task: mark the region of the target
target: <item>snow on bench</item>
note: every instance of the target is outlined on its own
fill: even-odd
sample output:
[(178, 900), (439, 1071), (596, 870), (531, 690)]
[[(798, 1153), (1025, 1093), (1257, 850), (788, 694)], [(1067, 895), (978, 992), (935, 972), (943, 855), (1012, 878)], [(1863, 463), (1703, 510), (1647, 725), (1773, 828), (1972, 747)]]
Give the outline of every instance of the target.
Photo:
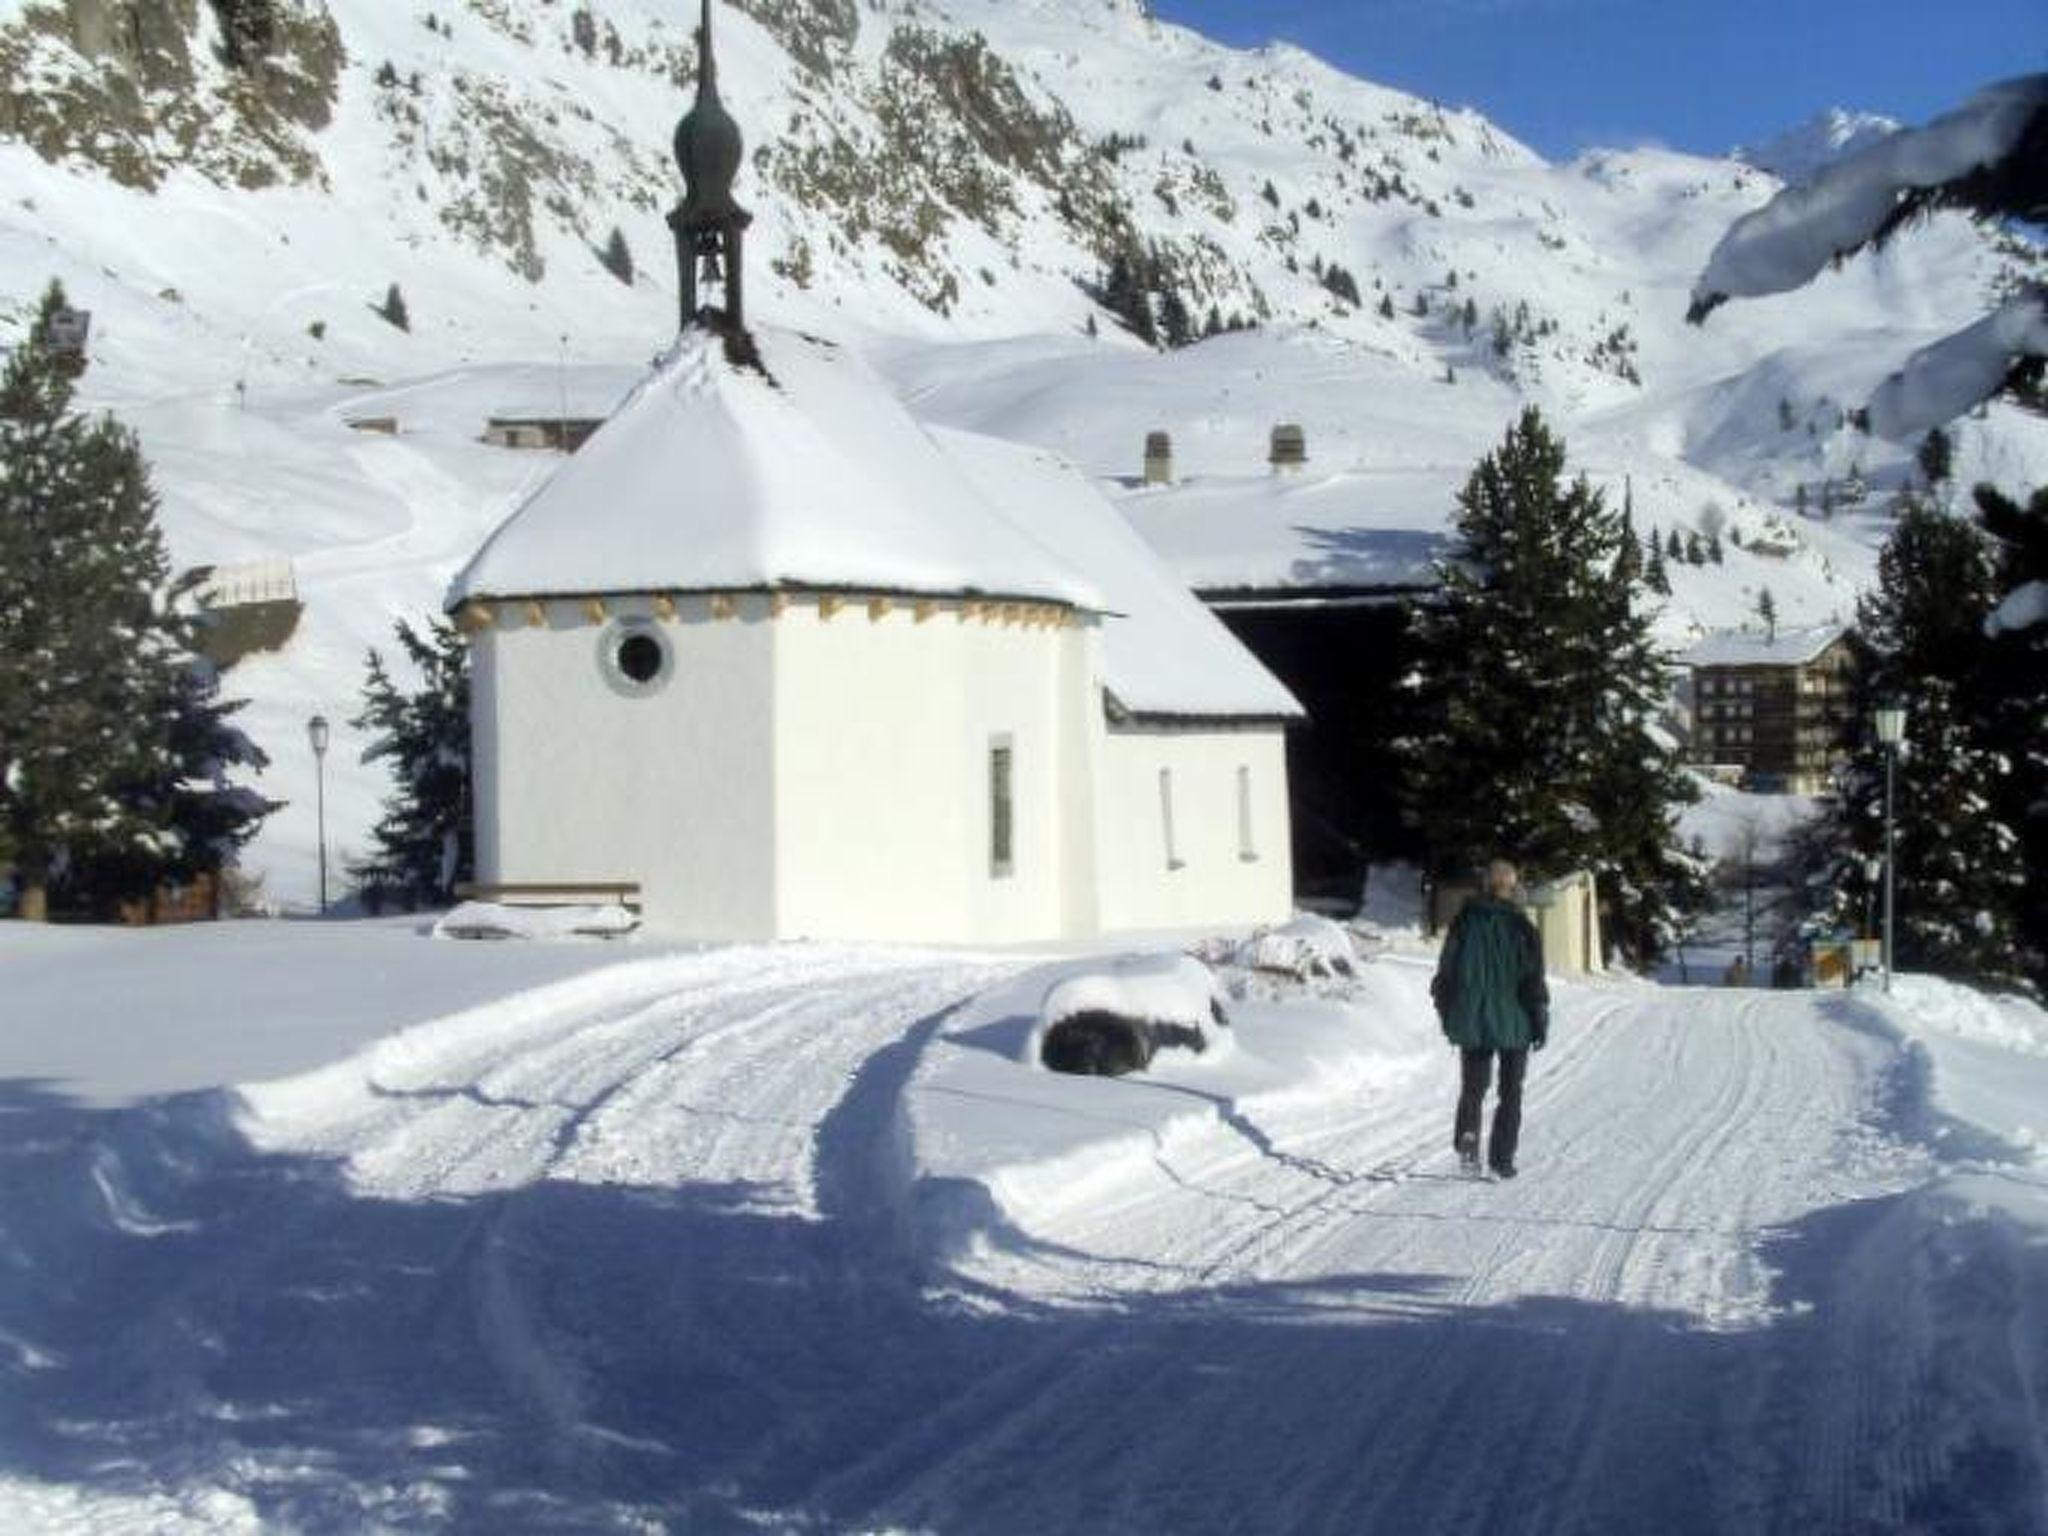
[(638, 913), (621, 903), (569, 903), (541, 906), (482, 901), (464, 901), (437, 921), (432, 932), (437, 939), (516, 939), (617, 938), (634, 932), (641, 922)]

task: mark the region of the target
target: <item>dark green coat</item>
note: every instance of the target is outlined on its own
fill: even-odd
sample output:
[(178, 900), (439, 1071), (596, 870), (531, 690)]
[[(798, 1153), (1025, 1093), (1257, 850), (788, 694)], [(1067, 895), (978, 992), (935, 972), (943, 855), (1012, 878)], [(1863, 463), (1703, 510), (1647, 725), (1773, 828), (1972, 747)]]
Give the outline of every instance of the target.
[(1510, 903), (1483, 896), (1470, 900), (1456, 916), (1444, 943), (1432, 991), (1445, 1035), (1458, 1047), (1470, 1049), (1514, 1049), (1542, 1043), (1547, 1034), (1549, 1004), (1539, 934), (1527, 916)]

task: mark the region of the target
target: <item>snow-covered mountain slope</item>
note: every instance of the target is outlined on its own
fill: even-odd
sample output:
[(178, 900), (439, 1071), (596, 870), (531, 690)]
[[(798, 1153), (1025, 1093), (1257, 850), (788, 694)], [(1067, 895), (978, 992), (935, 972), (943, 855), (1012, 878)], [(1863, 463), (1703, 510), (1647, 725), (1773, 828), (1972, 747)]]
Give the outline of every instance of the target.
[[(1673, 637), (1741, 618), (1767, 584), (1788, 623), (1848, 613), (1910, 453), (1847, 428), (1843, 416), (1912, 348), (1969, 322), (2033, 257), (1946, 217), (1794, 295), (1731, 307), (1703, 329), (1682, 324), (1688, 293), (1714, 240), (1777, 185), (1750, 165), (1637, 149), (1552, 166), (1483, 119), (1349, 77), (1292, 47), (1236, 51), (1148, 18), (1134, 0), (724, 0), (716, 7), (723, 90), (749, 136), (750, 295), (762, 317), (859, 346), (930, 420), (1061, 449), (1098, 476), (1135, 474), (1144, 431), (1168, 428), (1190, 473), (1258, 474), (1273, 422), (1307, 424), (1314, 474), (1386, 469), (1456, 481), (1526, 400), (1558, 418), (1576, 459), (1605, 484), (1633, 486), (1639, 527), (1696, 528), (1720, 519), (1787, 551), (1674, 570)], [(288, 649), (236, 669), (252, 729), (280, 759), (268, 787), (292, 800), (255, 847), (279, 899), (309, 897), (314, 832), (303, 716), (352, 714), (364, 648), (437, 603), (447, 576), (555, 461), (477, 443), (488, 414), (602, 411), (673, 334), (673, 261), (661, 216), (678, 191), (667, 142), (690, 89), (695, 5), (684, 0), (461, 0), (409, 9), (380, 0), (178, 0), (142, 14), (99, 0), (0, 0), (0, 344), (52, 276), (95, 316), (87, 398), (134, 421), (154, 458), (174, 553), (189, 564), (292, 555), (307, 615)], [(1119, 255), (1201, 326), (1242, 318), (1263, 328), (1156, 355), (1123, 333), (1087, 292)], [(2048, 478), (2048, 427), (1997, 407), (1958, 428), (1958, 475), (2023, 487)], [(345, 730), (330, 760), (330, 823), (341, 851), (358, 848), (383, 780)], [(616, 227), (637, 269), (625, 283), (600, 259)], [(402, 331), (374, 311), (395, 283), (410, 317)], [(349, 432), (349, 418), (395, 416), (395, 438)], [(1842, 506), (1831, 524), (1794, 515), (1803, 486), (1809, 508)]]

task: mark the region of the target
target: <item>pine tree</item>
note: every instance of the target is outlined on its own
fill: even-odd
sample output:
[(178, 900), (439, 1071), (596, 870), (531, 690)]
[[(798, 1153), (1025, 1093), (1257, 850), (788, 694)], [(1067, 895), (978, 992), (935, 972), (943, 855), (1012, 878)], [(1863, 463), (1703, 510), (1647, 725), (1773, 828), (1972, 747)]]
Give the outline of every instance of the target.
[(1632, 587), (1645, 578), (1643, 550), (1633, 523), (1633, 505), (1632, 482), (1625, 482), (1623, 506), (1621, 516), (1622, 545), (1617, 553), (1614, 571), (1615, 580), (1625, 586)]
[(1947, 432), (1942, 427), (1935, 427), (1925, 435), (1916, 453), (1916, 461), (1929, 488), (1937, 487), (1951, 478), (1953, 471), (1953, 443)]
[(412, 909), (449, 903), (456, 883), (472, 877), (473, 865), (468, 651), (454, 627), (436, 618), (423, 635), (402, 619), (394, 626), (398, 643), (423, 680), (417, 692), (402, 692), (374, 649), (368, 655), (363, 711), (352, 724), (374, 734), (363, 760), (389, 763), (396, 784), (372, 833), (375, 854), (350, 868), (373, 911), (391, 903)]
[[(2027, 937), (2028, 869), (2016, 815), (2015, 764), (2001, 741), (1991, 640), (1984, 625), (1999, 596), (1993, 548), (1974, 526), (1909, 498), (1879, 561), (1879, 586), (1859, 604), (1856, 630), (1862, 714), (1890, 695), (1907, 701), (1907, 748), (1897, 761), (1897, 960), (1900, 966), (2001, 983), (2042, 979), (2042, 955)], [(1843, 922), (1852, 922), (1869, 894), (1865, 861), (1882, 853), (1884, 760), (1875, 742), (1866, 742), (1848, 769), (1820, 833), (1830, 861), (1822, 865), (1821, 904)]]
[(398, 284), (394, 282), (390, 285), (385, 298), (381, 306), (372, 306), (378, 314), (398, 330), (409, 332), (410, 328), (409, 310)]
[(1756, 612), (1770, 638), (1775, 639), (1777, 616), (1775, 598), (1767, 586), (1760, 589), (1756, 601)]
[(1707, 561), (1703, 542), (1696, 530), (1688, 530), (1685, 540), (1684, 550), (1686, 562), (1694, 566), (1701, 566)]
[(1196, 339), (1193, 323), (1188, 308), (1177, 290), (1169, 289), (1165, 294), (1160, 307), (1160, 336), (1167, 347), (1174, 349), (1186, 347)]
[(1685, 549), (1679, 531), (1674, 528), (1669, 534), (1665, 552), (1669, 560), (1677, 562), (1685, 561)]
[(136, 436), (110, 418), (87, 419), (70, 408), (83, 360), (53, 350), (50, 339), (66, 299), (53, 283), (26, 337), (0, 374), (0, 737), (0, 834), (17, 871), (23, 917), (46, 916), (51, 892), (101, 911), (114, 900), (144, 894), (165, 877), (220, 869), (270, 804), (225, 783), (225, 770), (239, 763), (260, 765), (260, 752), (224, 743), (213, 732), (234, 706), (215, 703), (212, 674), (196, 672), (190, 627), (172, 612), (168, 555), (156, 522), (156, 500)]
[(1708, 561), (1717, 565), (1724, 563), (1724, 552), (1718, 533), (1709, 532), (1705, 541), (1705, 554)]
[(1649, 542), (1649, 553), (1643, 569), (1644, 584), (1651, 592), (1661, 596), (1671, 596), (1671, 588), (1667, 565), (1661, 548), (1658, 544), (1653, 533)]
[(1380, 317), (1386, 320), (1392, 320), (1395, 316), (1395, 308), (1390, 293), (1383, 294), (1377, 307)]
[(624, 285), (631, 287), (635, 280), (635, 264), (622, 230), (615, 225), (600, 256), (601, 264)]
[(1682, 911), (1700, 897), (1703, 875), (1677, 846), (1674, 810), (1693, 796), (1689, 781), (1653, 723), (1669, 692), (1669, 663), (1653, 643), (1642, 587), (1618, 576), (1624, 524), (1583, 477), (1566, 482), (1564, 448), (1531, 408), (1475, 470), (1459, 498), (1457, 557), (1440, 567), (1441, 602), (1420, 615), (1415, 725), (1407, 741), (1409, 804), (1438, 873), (1470, 868), (1496, 852), (1518, 858), (1539, 876), (1589, 868), (1598, 884), (1611, 939), (1630, 955), (1652, 956), (1676, 934)]

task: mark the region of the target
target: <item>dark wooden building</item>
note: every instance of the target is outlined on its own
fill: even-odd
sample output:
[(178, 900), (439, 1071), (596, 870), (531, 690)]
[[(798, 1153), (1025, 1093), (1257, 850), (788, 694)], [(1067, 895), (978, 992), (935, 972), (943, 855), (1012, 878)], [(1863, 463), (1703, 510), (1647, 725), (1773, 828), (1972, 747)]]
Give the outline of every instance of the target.
[[(1459, 476), (1444, 470), (1355, 470), (1318, 473), (1290, 464), (1150, 483), (1132, 477), (1117, 504), (1168, 564), (1306, 707), (1308, 721), (1289, 735), (1289, 771), (1296, 883), (1302, 895), (1355, 899), (1368, 864), (1413, 857), (1419, 850), (1399, 811), (1394, 743), (1401, 728), (1402, 682), (1413, 669), (1412, 621), (1416, 605), (1435, 590), (1434, 562), (1445, 552)], [(1307, 442), (1290, 433), (1289, 457), (1309, 455)], [(1247, 442), (1245, 459), (1264, 459), (1267, 443)]]

